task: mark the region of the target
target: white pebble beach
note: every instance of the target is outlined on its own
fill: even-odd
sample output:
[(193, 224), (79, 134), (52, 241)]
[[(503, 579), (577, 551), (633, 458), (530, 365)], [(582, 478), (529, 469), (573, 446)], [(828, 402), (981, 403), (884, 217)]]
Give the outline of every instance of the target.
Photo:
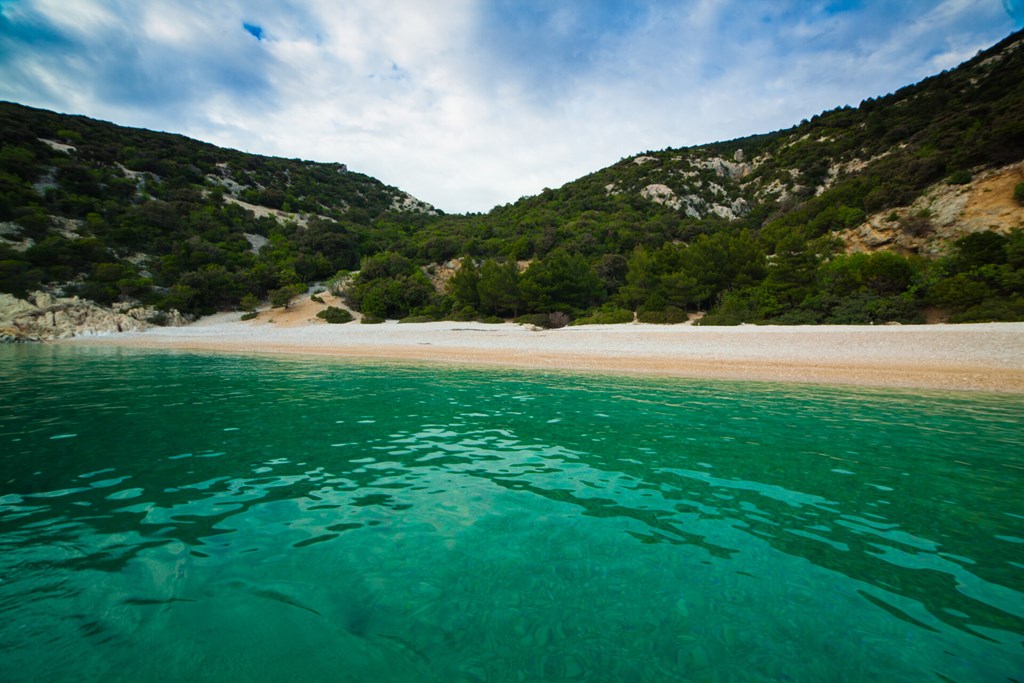
[(574, 326), (546, 331), (512, 323), (440, 322), (330, 325), (315, 318), (307, 298), (287, 311), (267, 311), (252, 321), (241, 321), (237, 313), (218, 314), (184, 327), (153, 328), (142, 332), (80, 337), (63, 343), (239, 353), (307, 355), (604, 373), (909, 388), (1024, 393), (1024, 323), (851, 326), (762, 326), (714, 327), (638, 324)]

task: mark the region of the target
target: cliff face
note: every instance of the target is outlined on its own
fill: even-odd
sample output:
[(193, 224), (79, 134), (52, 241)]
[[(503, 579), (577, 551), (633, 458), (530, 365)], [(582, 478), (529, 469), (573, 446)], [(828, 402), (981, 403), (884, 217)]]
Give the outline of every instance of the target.
[(980, 173), (967, 183), (955, 186), (945, 182), (934, 184), (910, 205), (876, 213), (855, 228), (838, 233), (848, 252), (871, 252), (884, 250), (935, 257), (944, 253), (948, 244), (967, 234), (986, 231), (1008, 234), (1015, 229), (1024, 229), (1024, 208), (1014, 197), (1014, 187), (1024, 181), (1024, 161)]
[[(108, 308), (78, 297), (58, 298), (36, 291), (26, 300), (17, 298), (9, 294), (0, 294), (0, 342), (49, 341), (83, 335), (95, 335), (125, 332), (141, 331), (151, 326), (150, 321), (160, 314), (151, 307), (138, 307), (118, 306)], [(172, 311), (166, 318), (165, 325), (181, 326), (187, 322), (177, 311)]]

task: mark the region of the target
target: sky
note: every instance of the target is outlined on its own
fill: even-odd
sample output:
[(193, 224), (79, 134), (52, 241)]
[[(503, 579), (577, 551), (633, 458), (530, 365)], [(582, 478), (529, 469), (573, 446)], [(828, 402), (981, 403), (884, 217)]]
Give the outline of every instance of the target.
[(346, 164), (451, 213), (480, 212), (560, 185), (644, 151), (701, 144), (786, 128), (825, 110), (885, 94), (955, 66), (1024, 26), (1023, 0), (220, 0), (0, 0), (0, 100), (174, 133), (253, 153)]

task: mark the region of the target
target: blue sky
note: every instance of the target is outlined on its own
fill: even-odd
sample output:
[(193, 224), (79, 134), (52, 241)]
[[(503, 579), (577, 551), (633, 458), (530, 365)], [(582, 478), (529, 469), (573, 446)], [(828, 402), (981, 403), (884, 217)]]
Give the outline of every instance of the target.
[(1024, 25), (1024, 0), (419, 0), (41, 0), (0, 0), (0, 99), (152, 129), (180, 133), (216, 144), (264, 154), (343, 162), (450, 212), (481, 211), (561, 184), (642, 151), (698, 144), (785, 128), (826, 109), (885, 94), (964, 61)]

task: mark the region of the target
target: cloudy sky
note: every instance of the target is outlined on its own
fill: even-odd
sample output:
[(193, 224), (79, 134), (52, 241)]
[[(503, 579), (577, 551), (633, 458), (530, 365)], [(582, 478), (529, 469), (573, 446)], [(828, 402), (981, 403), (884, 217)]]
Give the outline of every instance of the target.
[(785, 128), (826, 109), (886, 93), (956, 65), (1024, 25), (1024, 0), (217, 0), (0, 0), (0, 99), (157, 130), (168, 131), (255, 153), (345, 163), (450, 212), (481, 211), (561, 184), (642, 151), (698, 144)]

